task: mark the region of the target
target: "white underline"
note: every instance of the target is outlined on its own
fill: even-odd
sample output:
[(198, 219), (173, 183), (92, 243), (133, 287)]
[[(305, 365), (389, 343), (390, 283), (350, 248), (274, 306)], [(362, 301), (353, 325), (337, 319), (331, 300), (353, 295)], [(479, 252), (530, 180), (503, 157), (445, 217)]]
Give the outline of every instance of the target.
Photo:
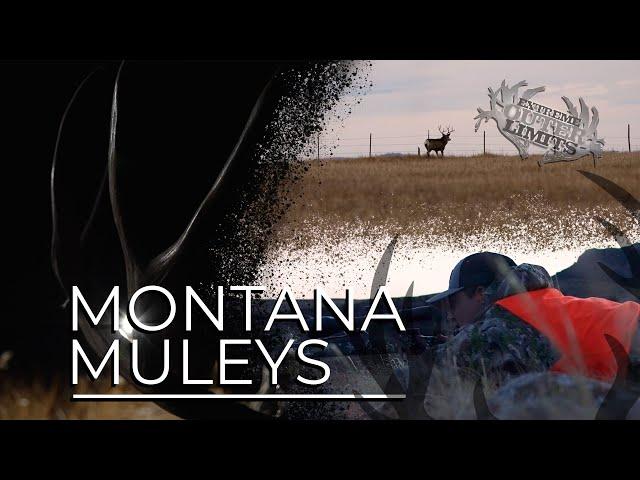
[(116, 400), (120, 399), (125, 400), (146, 399), (150, 400), (173, 399), (233, 399), (238, 400), (283, 399), (297, 400), (306, 399), (323, 399), (346, 400), (380, 400), (405, 399), (407, 395), (401, 394), (363, 394), (359, 395), (353, 394), (73, 394), (73, 399), (80, 400)]

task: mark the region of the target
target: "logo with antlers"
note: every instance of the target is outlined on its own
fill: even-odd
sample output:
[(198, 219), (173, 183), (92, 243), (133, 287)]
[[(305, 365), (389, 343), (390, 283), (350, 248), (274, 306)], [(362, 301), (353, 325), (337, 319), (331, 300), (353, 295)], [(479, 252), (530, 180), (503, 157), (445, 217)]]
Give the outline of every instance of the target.
[(487, 123), (491, 119), (495, 120), (500, 133), (516, 147), (522, 160), (528, 158), (530, 145), (545, 149), (545, 153), (538, 162), (539, 165), (561, 161), (572, 161), (592, 154), (595, 163), (597, 159), (602, 158), (602, 149), (605, 139), (597, 137), (597, 128), (599, 121), (599, 113), (595, 107), (589, 109), (583, 98), (579, 98), (580, 114), (569, 99), (563, 95), (562, 99), (567, 107), (567, 112), (562, 112), (530, 100), (537, 94), (544, 91), (544, 86), (525, 90), (520, 96), (519, 89), (528, 85), (526, 81), (521, 81), (510, 88), (503, 79), (501, 86), (495, 91), (489, 87), (490, 111), (478, 107), (475, 128), (476, 133), (483, 119)]

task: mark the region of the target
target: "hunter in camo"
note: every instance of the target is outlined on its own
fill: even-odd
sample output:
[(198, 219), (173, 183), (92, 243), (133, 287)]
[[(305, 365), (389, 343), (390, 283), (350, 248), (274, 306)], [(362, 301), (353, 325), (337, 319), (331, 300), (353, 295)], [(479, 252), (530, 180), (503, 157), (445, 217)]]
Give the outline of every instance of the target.
[(483, 312), (477, 321), (461, 328), (455, 332), (451, 340), (439, 346), (436, 353), (436, 364), (443, 366), (447, 365), (456, 367), (462, 376), (485, 377), (498, 387), (512, 377), (528, 373), (546, 371), (558, 360), (559, 354), (546, 337), (495, 302), (503, 298), (519, 293), (545, 288), (554, 287), (551, 277), (543, 267), (529, 264), (522, 264), (513, 268), (506, 278), (495, 281), (485, 291)]

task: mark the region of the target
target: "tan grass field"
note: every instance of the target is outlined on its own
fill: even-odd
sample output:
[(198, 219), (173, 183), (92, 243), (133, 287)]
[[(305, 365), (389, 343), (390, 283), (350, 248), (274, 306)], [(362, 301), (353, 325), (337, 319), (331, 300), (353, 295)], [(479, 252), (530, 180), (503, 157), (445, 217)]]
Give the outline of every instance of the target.
[(9, 372), (0, 372), (0, 420), (15, 419), (46, 420), (44, 419), (75, 420), (175, 419), (177, 418), (151, 402), (80, 402), (71, 400), (72, 393), (116, 394), (138, 393), (134, 387), (126, 383), (113, 387), (106, 381), (91, 382), (86, 378), (81, 378), (78, 386), (71, 389), (68, 378), (58, 378), (48, 381), (41, 379), (29, 379), (10, 377)]
[[(467, 157), (430, 158), (414, 156), (400, 156), (310, 161), (308, 173), (292, 189), (292, 197), (295, 202), (284, 217), (276, 236), (277, 240), (290, 241), (293, 236), (303, 237), (309, 225), (340, 226), (357, 224), (380, 227), (400, 233), (432, 233), (463, 234), (478, 228), (490, 226), (499, 231), (508, 225), (546, 221), (552, 224), (564, 216), (592, 216), (598, 213), (622, 228), (634, 228), (630, 214), (608, 194), (577, 171), (593, 172), (614, 182), (640, 199), (640, 152), (620, 153), (606, 152), (595, 168), (591, 156), (575, 161), (538, 166), (536, 156), (523, 161), (517, 156), (482, 155)], [(571, 234), (571, 222), (559, 227)], [(441, 231), (428, 231), (435, 228)]]

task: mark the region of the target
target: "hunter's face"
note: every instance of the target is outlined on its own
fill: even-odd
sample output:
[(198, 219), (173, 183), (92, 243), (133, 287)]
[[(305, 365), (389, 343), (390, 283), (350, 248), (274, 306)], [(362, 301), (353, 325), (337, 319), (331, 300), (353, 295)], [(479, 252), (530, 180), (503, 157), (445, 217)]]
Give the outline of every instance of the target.
[(476, 317), (480, 312), (482, 307), (482, 289), (478, 289), (472, 296), (468, 296), (464, 291), (459, 292), (449, 297), (448, 302), (444, 302), (446, 306), (445, 309), (446, 316), (449, 320), (454, 322), (458, 326), (463, 326), (473, 322)]

